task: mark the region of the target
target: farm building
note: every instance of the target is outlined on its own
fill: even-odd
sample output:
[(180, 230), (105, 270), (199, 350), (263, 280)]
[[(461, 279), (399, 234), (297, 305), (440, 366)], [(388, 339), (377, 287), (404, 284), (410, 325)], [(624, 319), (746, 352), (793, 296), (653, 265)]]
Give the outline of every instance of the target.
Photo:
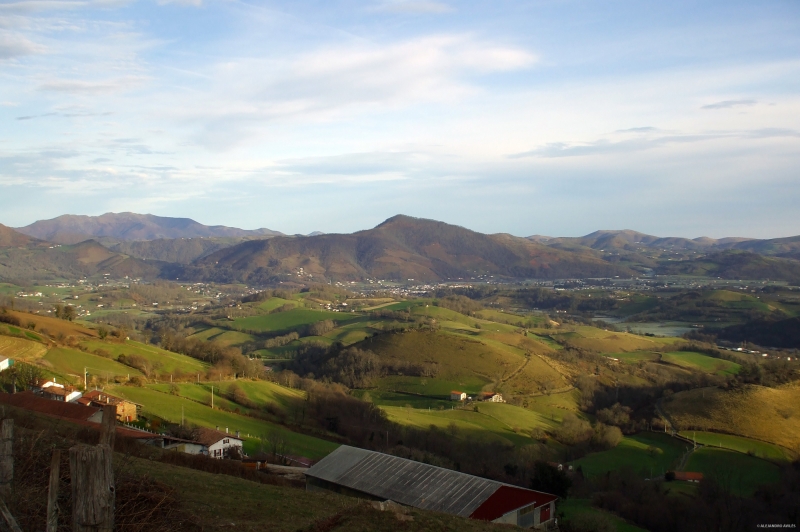
[(137, 421), (137, 409), (139, 405), (131, 401), (111, 395), (103, 391), (94, 390), (85, 393), (80, 401), (82, 404), (100, 407), (109, 404), (115, 406), (117, 419), (124, 422)]
[(407, 506), (446, 513), (479, 520), (516, 525), (527, 528), (547, 526), (555, 515), (556, 496), (531, 490), (381, 453), (343, 445), (306, 471), (306, 486), (308, 491), (330, 491), (356, 497), (382, 501), (389, 500)]
[(3, 371), (14, 365), (14, 360), (9, 358), (0, 358), (0, 371), (1, 373)]
[(239, 436), (238, 431), (235, 436), (228, 433), (227, 427), (225, 432), (208, 428), (199, 428), (197, 431), (197, 441), (205, 447), (204, 453), (213, 458), (223, 458), (230, 455), (232, 448), (238, 447), (238, 453), (242, 454), (243, 441)]
[(689, 472), (677, 471), (674, 472), (675, 480), (684, 481), (695, 482), (699, 482), (704, 479), (703, 473), (695, 472)]
[(501, 394), (493, 392), (482, 392), (480, 395), (480, 400), (484, 401), (493, 402), (501, 402), (499, 403), (505, 402)]
[(468, 395), (464, 392), (458, 391), (451, 391), (450, 394), (450, 400), (455, 401), (461, 401), (466, 400), (467, 396)]
[(47, 381), (43, 383), (39, 380), (36, 385), (31, 388), (36, 393), (47, 399), (64, 402), (75, 402), (83, 395), (72, 386), (65, 387), (65, 385), (58, 383), (54, 380), (52, 381)]

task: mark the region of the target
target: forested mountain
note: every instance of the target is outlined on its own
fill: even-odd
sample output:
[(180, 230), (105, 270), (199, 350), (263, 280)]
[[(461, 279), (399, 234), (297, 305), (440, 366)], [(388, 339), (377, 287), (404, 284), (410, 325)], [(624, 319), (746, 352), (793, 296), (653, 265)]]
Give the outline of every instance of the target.
[(163, 239), (211, 237), (269, 237), (283, 234), (269, 229), (246, 230), (224, 226), (207, 226), (187, 218), (175, 218), (125, 212), (127, 213), (108, 213), (98, 216), (64, 215), (48, 220), (41, 220), (16, 230), (27, 235), (52, 242), (63, 244), (74, 244), (85, 240), (103, 237), (118, 241), (137, 241)]
[(634, 274), (633, 270), (604, 261), (590, 252), (567, 252), (505, 234), (487, 235), (445, 223), (399, 215), (389, 219), (372, 229), (349, 234), (330, 234), (301, 238), (276, 237), (271, 239), (247, 242), (215, 252), (184, 270), (183, 275), (189, 278), (197, 278), (263, 281), (303, 269), (304, 273), (314, 276), (341, 279), (378, 278), (382, 279), (432, 281), (446, 279), (467, 279), (480, 275), (492, 275), (521, 278), (601, 277)]

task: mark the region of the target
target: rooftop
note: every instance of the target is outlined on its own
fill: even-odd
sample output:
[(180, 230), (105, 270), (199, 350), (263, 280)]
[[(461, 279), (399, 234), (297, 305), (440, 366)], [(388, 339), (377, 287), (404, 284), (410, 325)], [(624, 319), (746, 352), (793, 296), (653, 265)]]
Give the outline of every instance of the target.
[(409, 506), (483, 520), (494, 520), (506, 513), (527, 505), (541, 506), (557, 499), (554, 495), (525, 489), (503, 483), (385, 454), (343, 445), (308, 470), (307, 476), (344, 486), (363, 493)]

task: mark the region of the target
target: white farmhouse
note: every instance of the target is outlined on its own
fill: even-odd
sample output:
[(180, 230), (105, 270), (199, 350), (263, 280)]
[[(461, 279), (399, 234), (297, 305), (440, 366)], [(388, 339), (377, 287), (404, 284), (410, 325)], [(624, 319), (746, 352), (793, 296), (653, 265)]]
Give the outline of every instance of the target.
[(203, 445), (206, 449), (208, 456), (212, 458), (223, 458), (229, 456), (232, 448), (238, 447), (239, 454), (242, 454), (243, 441), (239, 436), (238, 431), (235, 436), (229, 433), (227, 427), (224, 432), (208, 428), (199, 428), (197, 432), (197, 441)]

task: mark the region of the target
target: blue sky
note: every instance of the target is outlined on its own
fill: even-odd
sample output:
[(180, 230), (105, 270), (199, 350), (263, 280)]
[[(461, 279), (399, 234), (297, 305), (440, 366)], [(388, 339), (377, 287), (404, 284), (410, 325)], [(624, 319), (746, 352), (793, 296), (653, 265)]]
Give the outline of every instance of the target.
[(442, 220), (485, 232), (574, 236), (600, 229), (633, 229), (662, 236), (731, 236), (774, 237), (800, 234), (800, 8), (797, 0), (748, 2), (497, 0), (490, 2), (414, 0), (252, 2), (205, 0), (147, 1), (109, 0), (0, 1), (0, 223), (15, 227), (59, 215), (128, 211), (194, 218), (202, 223), (271, 228), (289, 233), (348, 232), (370, 227), (397, 213)]

